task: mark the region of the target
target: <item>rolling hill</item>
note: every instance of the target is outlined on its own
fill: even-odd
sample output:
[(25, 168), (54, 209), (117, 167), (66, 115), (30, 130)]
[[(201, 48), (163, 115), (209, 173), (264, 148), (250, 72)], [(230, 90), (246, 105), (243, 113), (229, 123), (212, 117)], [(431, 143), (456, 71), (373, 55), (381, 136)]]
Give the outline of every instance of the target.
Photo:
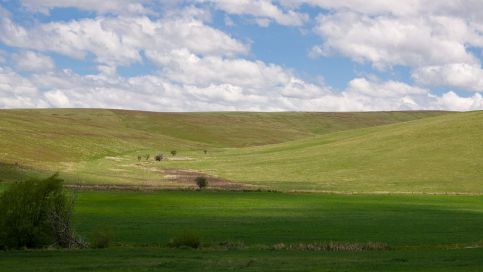
[[(71, 183), (146, 185), (164, 187), (169, 169), (192, 169), (233, 182), (267, 189), (346, 192), (439, 192), (483, 193), (483, 112), (454, 113), (440, 112), (311, 113), (239, 113), (161, 113), (115, 110), (75, 109), (49, 109), (45, 110), (0, 110), (0, 117), (0, 179), (8, 181), (40, 172), (60, 171)], [(138, 161), (137, 155), (167, 153), (171, 150), (178, 150), (178, 155), (160, 163), (151, 159)], [(169, 186), (184, 186), (171, 182)]]
[(210, 157), (188, 162), (171, 162), (165, 167), (174, 168), (191, 168), (203, 170), (230, 179), (281, 190), (301, 190), (355, 192), (452, 192), (483, 193), (483, 111), (459, 113), (389, 125), (338, 132), (279, 144), (225, 151)]
[(219, 113), (162, 113), (115, 110), (87, 109), (36, 109), (34, 110), (0, 110), (0, 162), (23, 162), (23, 164), (34, 166), (42, 162), (65, 162), (89, 160), (106, 156), (113, 156), (141, 150), (161, 149), (177, 149), (186, 150), (203, 148), (238, 147), (272, 144), (319, 135), (331, 132), (394, 123), (444, 114), (448, 112), (386, 112), (364, 113), (240, 113), (233, 112)]

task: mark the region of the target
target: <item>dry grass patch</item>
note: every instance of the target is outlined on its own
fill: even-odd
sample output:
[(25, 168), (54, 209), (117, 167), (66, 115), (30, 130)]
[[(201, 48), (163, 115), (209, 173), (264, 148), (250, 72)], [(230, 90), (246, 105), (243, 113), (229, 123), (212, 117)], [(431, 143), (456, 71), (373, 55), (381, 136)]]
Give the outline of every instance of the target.
[(383, 243), (375, 242), (360, 243), (344, 242), (331, 241), (329, 242), (300, 243), (293, 243), (289, 244), (283, 243), (279, 243), (272, 246), (272, 250), (286, 250), (309, 251), (319, 251), (342, 252), (357, 252), (379, 250), (389, 250), (390, 248), (387, 244)]

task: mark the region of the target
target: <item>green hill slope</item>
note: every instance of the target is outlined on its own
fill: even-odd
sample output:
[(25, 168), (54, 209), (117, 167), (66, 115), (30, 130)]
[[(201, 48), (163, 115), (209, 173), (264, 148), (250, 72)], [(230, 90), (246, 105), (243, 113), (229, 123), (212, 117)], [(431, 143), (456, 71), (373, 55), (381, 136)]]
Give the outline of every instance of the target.
[(89, 160), (109, 156), (114, 156), (144, 150), (169, 150), (173, 149), (184, 150), (219, 147), (235, 147), (261, 145), (282, 142), (337, 131), (405, 121), (431, 116), (445, 114), (444, 112), (391, 112), (369, 113), (165, 113), (112, 110), (80, 109), (45, 109), (41, 110), (0, 110), (0, 162), (18, 163), (34, 166), (47, 162), (73, 162)]
[(228, 151), (190, 162), (168, 162), (167, 168), (190, 168), (201, 169), (233, 180), (285, 190), (308, 190), (358, 192), (454, 192), (483, 193), (483, 111), (452, 114), (397, 124), (339, 132), (302, 140), (267, 146), (246, 148)]
[[(322, 113), (158, 113), (131, 111), (79, 109), (51, 109), (47, 110), (0, 110), (0, 180), (14, 180), (24, 175), (30, 175), (38, 170), (47, 172), (60, 171), (71, 183), (105, 183), (165, 186), (168, 169), (194, 169), (233, 181), (272, 189), (356, 192), (454, 192), (483, 193), (483, 112), (456, 113), (432, 112)], [(160, 163), (152, 159), (157, 152), (169, 153), (173, 149), (178, 150), (178, 155)], [(151, 159), (138, 161), (137, 155), (151, 154)], [(173, 182), (169, 186), (187, 186)], [(202, 149), (209, 149), (208, 154), (203, 154)]]

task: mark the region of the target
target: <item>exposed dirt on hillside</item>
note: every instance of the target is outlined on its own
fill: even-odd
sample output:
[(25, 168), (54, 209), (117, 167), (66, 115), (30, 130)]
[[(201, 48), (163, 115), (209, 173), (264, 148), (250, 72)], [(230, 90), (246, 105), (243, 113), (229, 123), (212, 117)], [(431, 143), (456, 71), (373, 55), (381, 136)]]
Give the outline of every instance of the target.
[(188, 169), (169, 169), (145, 168), (150, 171), (159, 174), (159, 179), (142, 184), (73, 184), (64, 185), (68, 188), (88, 190), (102, 190), (125, 191), (145, 191), (168, 190), (177, 190), (181, 189), (190, 190), (198, 189), (194, 179), (199, 176), (207, 177), (208, 187), (203, 190), (225, 190), (229, 191), (248, 190), (256, 190), (260, 188), (256, 186), (248, 184), (239, 183), (204, 173), (199, 171)]
[(209, 188), (232, 190), (255, 189), (255, 187), (251, 185), (234, 182), (223, 178), (210, 175), (197, 171), (189, 169), (163, 169), (164, 175), (164, 180), (178, 185), (183, 188), (197, 188), (197, 187), (194, 181), (197, 176), (203, 176), (207, 178)]

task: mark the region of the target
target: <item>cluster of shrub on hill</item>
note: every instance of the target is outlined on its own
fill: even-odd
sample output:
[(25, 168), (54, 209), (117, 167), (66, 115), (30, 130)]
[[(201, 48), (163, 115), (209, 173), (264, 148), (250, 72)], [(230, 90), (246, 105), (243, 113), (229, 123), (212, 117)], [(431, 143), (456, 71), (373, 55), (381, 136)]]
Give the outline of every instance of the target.
[[(138, 155), (137, 157), (138, 161), (140, 161), (144, 158), (145, 160), (149, 160), (151, 157), (150, 153), (145, 155)], [(154, 157), (156, 161), (162, 161), (164, 159), (164, 155), (161, 153)], [(173, 150), (169, 152), (173, 157), (177, 155), (177, 151), (175, 150)], [(205, 155), (209, 152), (206, 149), (202, 151)]]

